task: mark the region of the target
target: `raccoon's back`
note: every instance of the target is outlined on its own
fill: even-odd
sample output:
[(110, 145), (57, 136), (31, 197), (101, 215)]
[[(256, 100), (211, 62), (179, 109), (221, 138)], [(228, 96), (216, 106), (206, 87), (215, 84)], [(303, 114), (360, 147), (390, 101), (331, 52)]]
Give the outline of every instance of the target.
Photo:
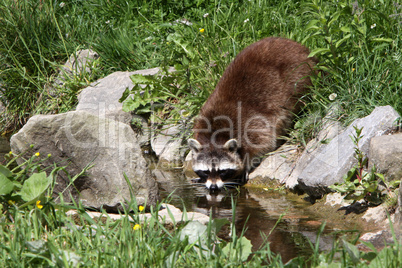
[[(195, 137), (202, 142), (210, 139), (214, 132), (228, 128), (233, 129), (232, 133), (220, 133), (215, 137), (224, 141), (230, 138), (242, 138), (240, 134), (245, 131), (246, 122), (259, 116), (275, 121), (276, 133), (263, 136), (254, 135), (254, 142), (270, 143), (268, 150), (272, 150), (272, 141), (278, 134), (282, 133), (284, 128), (288, 127), (293, 113), (297, 112), (299, 108), (298, 101), (307, 88), (311, 83), (308, 77), (311, 73), (316, 60), (312, 58), (308, 58), (309, 50), (296, 42), (288, 39), (271, 37), (263, 39), (251, 45), (243, 50), (226, 69), (215, 89), (202, 108), (200, 114), (204, 120), (196, 120), (194, 129), (208, 129), (211, 131), (195, 132)], [(247, 142), (243, 140), (242, 144), (247, 148)], [(230, 118), (230, 122), (222, 118)], [(220, 117), (220, 120), (213, 120)], [(258, 127), (252, 125), (248, 127)]]
[(238, 54), (234, 61), (228, 66), (217, 85), (216, 88), (207, 101), (204, 106), (206, 109), (210, 105), (219, 105), (212, 108), (219, 109), (221, 105), (237, 103), (241, 101), (243, 105), (250, 105), (246, 107), (265, 110), (281, 106), (285, 106), (289, 109), (293, 110), (293, 106), (299, 97), (305, 92), (306, 86), (310, 84), (309, 76), (317, 60), (308, 57), (310, 51), (305, 47), (294, 41), (288, 39), (271, 37), (263, 39), (251, 45)]

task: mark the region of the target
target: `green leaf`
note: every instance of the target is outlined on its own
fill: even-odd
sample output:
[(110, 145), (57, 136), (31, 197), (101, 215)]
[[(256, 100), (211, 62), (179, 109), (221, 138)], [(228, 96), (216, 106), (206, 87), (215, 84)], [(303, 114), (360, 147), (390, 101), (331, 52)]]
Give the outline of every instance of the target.
[(330, 50), (329, 48), (317, 48), (313, 50), (312, 50), (308, 56), (308, 57), (312, 57), (318, 54), (324, 54), (331, 51)]
[(2, 165), (0, 165), (0, 174), (2, 174), (6, 177), (12, 177), (13, 174), (12, 173), (10, 170)]
[(126, 112), (128, 112), (135, 111), (140, 105), (141, 104), (137, 101), (134, 101), (133, 98), (130, 97), (124, 101), (123, 104), (122, 110)]
[[(392, 181), (389, 183), (389, 187), (394, 188), (399, 187), (400, 185), (400, 180), (394, 180), (396, 181)], [(380, 177), (380, 175), (382, 176), (382, 180), (384, 180), (384, 176), (381, 174), (376, 173), (376, 175)]]
[(129, 96), (130, 92), (129, 88), (127, 86), (125, 90), (122, 95), (123, 96), (119, 99), (119, 103), (121, 103)]
[(321, 28), (315, 25), (320, 21), (318, 20), (310, 20), (308, 24), (306, 26), (305, 31), (307, 31), (313, 29), (315, 30)]
[(342, 13), (342, 10), (341, 10), (337, 12), (336, 11), (333, 15), (332, 13), (332, 17), (331, 19), (328, 23), (328, 27), (330, 27), (333, 23), (338, 21), (339, 18)]
[(180, 237), (180, 241), (184, 241), (186, 237), (188, 238), (188, 242), (191, 244), (195, 243), (200, 240), (202, 245), (200, 246), (204, 246), (207, 244), (205, 244), (207, 239), (206, 235), (207, 227), (201, 223), (197, 221), (191, 221), (181, 230)]
[(343, 43), (349, 39), (350, 39), (351, 35), (352, 34), (349, 34), (347, 35), (343, 38), (340, 40), (336, 42), (335, 47), (337, 48)]
[(344, 247), (351, 258), (352, 262), (355, 264), (357, 264), (360, 260), (360, 253), (356, 246), (355, 246), (348, 242), (344, 240), (342, 240)]
[(341, 31), (346, 33), (351, 32), (351, 28), (348, 26), (342, 26), (340, 29)]
[(226, 219), (224, 218), (220, 219), (214, 219), (211, 224), (212, 229), (213, 229), (215, 234), (219, 233), (219, 232), (224, 225), (229, 224), (231, 223)]
[(24, 201), (29, 202), (36, 199), (47, 190), (51, 183), (52, 179), (46, 176), (46, 172), (42, 172), (40, 173), (36, 173), (32, 174), (30, 178), (27, 179), (24, 183), (22, 188), (21, 189), (21, 197)]
[(152, 84), (155, 80), (154, 76), (152, 75), (151, 75), (134, 74), (130, 76), (131, 81), (132, 79), (133, 84)]
[(241, 237), (236, 242), (231, 242), (226, 245), (222, 250), (223, 253), (227, 256), (239, 255), (239, 256), (242, 261), (246, 261), (252, 251), (252, 245), (250, 240), (249, 240), (245, 237)]
[(374, 42), (385, 42), (392, 43), (393, 41), (393, 39), (389, 38), (371, 38), (370, 40)]
[(370, 267), (395, 267), (397, 266), (392, 266), (391, 260), (395, 259), (395, 261), (397, 257), (396, 257), (393, 249), (389, 247), (386, 247), (378, 253), (377, 257), (372, 260), (369, 266)]
[(0, 173), (0, 195), (5, 195), (9, 194), (13, 191), (14, 187), (14, 186), (13, 182), (9, 179), (2, 173)]
[(58, 255), (52, 255), (52, 260), (56, 260), (57, 263), (59, 267), (78, 267), (80, 263), (81, 265), (82, 260), (81, 256), (72, 251), (65, 250), (61, 250)]

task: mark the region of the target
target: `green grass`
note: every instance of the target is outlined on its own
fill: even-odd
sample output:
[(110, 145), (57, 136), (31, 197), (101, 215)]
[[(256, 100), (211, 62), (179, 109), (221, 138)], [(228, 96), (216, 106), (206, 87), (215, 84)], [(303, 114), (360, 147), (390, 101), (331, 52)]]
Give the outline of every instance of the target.
[[(219, 229), (228, 220), (218, 220), (210, 221), (207, 226), (194, 222), (183, 221), (179, 224), (165, 224), (158, 215), (159, 205), (151, 212), (151, 216), (144, 221), (139, 220), (142, 213), (134, 203), (129, 204), (128, 210), (133, 209), (134, 213), (123, 212), (121, 219), (111, 220), (106, 213), (98, 218), (91, 218), (80, 205), (55, 204), (50, 200), (40, 208), (36, 207), (24, 210), (9, 206), (7, 215), (3, 215), (0, 219), (0, 262), (9, 267), (329, 267), (399, 267), (402, 263), (402, 251), (398, 243), (388, 245), (379, 252), (369, 243), (365, 243), (371, 252), (359, 251), (355, 245), (356, 240), (349, 242), (342, 240), (335, 242), (331, 251), (323, 253), (319, 252), (319, 245), (311, 245), (314, 253), (308, 258), (298, 257), (284, 264), (280, 256), (271, 252), (268, 244), (252, 253), (250, 241), (241, 234), (236, 234), (234, 224), (231, 237), (228, 242), (215, 235)], [(67, 209), (75, 209), (79, 212), (74, 217), (66, 215)], [(317, 235), (317, 241), (324, 228), (322, 225)]]
[[(149, 217), (144, 218), (145, 210), (136, 204), (134, 195), (128, 200), (120, 219), (114, 221), (103, 211), (101, 215), (95, 218), (91, 217), (80, 203), (65, 204), (61, 192), (58, 197), (53, 194), (54, 185), (60, 172), (67, 172), (56, 163), (52, 168), (41, 169), (40, 153), (36, 153), (18, 166), (12, 164), (26, 153), (17, 156), (9, 152), (7, 166), (0, 166), (0, 262), (8, 267), (263, 267), (317, 267), (329, 265), (337, 267), (359, 266), (364, 267), (371, 263), (376, 267), (381, 266), (399, 267), (402, 263), (402, 251), (398, 242), (378, 251), (369, 243), (365, 244), (371, 251), (367, 253), (358, 250), (356, 246), (357, 238), (350, 242), (342, 240), (335, 241), (332, 249), (328, 252), (319, 252), (319, 243), (311, 244), (311, 256), (299, 256), (284, 264), (280, 256), (271, 251), (268, 242), (262, 244), (261, 248), (253, 251), (251, 242), (244, 236), (245, 229), (237, 233), (236, 218), (236, 197), (232, 197), (232, 223), (225, 219), (211, 219), (206, 226), (198, 222), (187, 220), (186, 210), (178, 223), (170, 212), (171, 223), (167, 223), (159, 213), (162, 203), (150, 208)], [(219, 237), (222, 226), (228, 226), (230, 236), (225, 233), (226, 240)], [(316, 241), (320, 241), (319, 237), (326, 226), (322, 225), (317, 232)], [(76, 215), (66, 214), (70, 209), (77, 211)], [(78, 176), (85, 173), (84, 169), (81, 173), (70, 179), (72, 183)], [(47, 177), (45, 171), (51, 174)]]
[[(16, 132), (34, 113), (54, 113), (68, 111), (75, 107), (79, 90), (98, 78), (103, 77), (114, 71), (133, 70), (162, 66), (176, 66), (182, 69), (179, 93), (173, 92), (174, 100), (167, 100), (167, 92), (162, 89), (158, 97), (165, 100), (174, 110), (189, 107), (188, 115), (194, 116), (213, 88), (225, 68), (241, 49), (262, 38), (269, 36), (279, 36), (291, 38), (309, 47), (320, 59), (322, 69), (326, 70), (325, 78), (315, 79), (313, 92), (308, 101), (307, 114), (316, 114), (322, 116), (333, 102), (338, 102), (343, 109), (340, 117), (347, 123), (356, 118), (369, 114), (376, 105), (391, 105), (402, 114), (401, 66), (402, 56), (400, 36), (402, 22), (401, 5), (393, 1), (360, 0), (357, 6), (353, 1), (321, 1), (317, 0), (289, 1), (275, 1), (269, 0), (232, 2), (223, 0), (219, 1), (129, 1), (117, 0), (52, 2), (46, 1), (20, 1), (0, 0), (0, 58), (2, 63), (0, 67), (1, 100), (7, 108), (6, 116), (2, 117), (0, 126), (3, 132)], [(82, 48), (93, 48), (101, 57), (97, 66), (92, 66), (96, 74), (72, 79), (56, 98), (49, 97), (47, 88), (51, 85), (58, 73), (58, 67), (66, 61), (69, 55)], [(335, 92), (338, 96), (332, 102), (327, 96)], [(191, 25), (174, 22), (183, 19), (190, 21)]]

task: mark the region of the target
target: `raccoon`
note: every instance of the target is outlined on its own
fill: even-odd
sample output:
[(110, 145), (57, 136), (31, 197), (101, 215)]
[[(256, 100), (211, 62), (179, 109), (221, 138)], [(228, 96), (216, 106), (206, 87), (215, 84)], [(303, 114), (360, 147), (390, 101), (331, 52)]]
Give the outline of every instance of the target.
[(194, 139), (189, 139), (188, 144), (192, 152), (192, 168), (199, 177), (196, 181), (202, 183), (212, 191), (227, 187), (232, 187), (245, 184), (248, 180), (249, 173), (256, 166), (263, 155), (276, 149), (278, 145), (278, 138), (286, 133), (286, 129), (290, 127), (294, 114), (298, 112), (302, 106), (300, 99), (306, 92), (311, 84), (309, 76), (314, 73), (313, 69), (317, 62), (316, 58), (308, 58), (309, 50), (305, 47), (294, 41), (284, 38), (270, 37), (261, 40), (249, 46), (239, 53), (232, 63), (226, 69), (216, 87), (203, 106), (194, 123)]

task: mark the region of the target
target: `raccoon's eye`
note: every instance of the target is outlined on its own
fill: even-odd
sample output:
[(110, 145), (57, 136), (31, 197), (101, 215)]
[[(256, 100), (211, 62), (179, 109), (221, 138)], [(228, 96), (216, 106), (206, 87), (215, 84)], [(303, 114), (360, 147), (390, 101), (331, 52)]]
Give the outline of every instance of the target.
[(224, 170), (220, 170), (219, 173), (220, 177), (223, 178), (228, 178), (233, 176), (236, 172), (236, 170), (232, 169), (228, 169)]

